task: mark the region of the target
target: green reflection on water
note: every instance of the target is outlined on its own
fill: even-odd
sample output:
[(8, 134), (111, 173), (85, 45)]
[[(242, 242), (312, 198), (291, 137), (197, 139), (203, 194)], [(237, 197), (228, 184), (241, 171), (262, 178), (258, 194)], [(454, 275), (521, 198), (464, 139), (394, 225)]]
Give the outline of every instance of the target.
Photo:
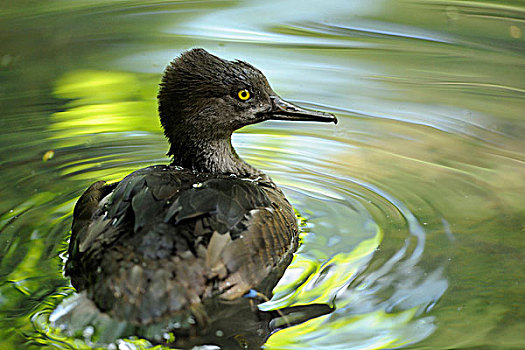
[[(422, 339), (430, 334), (432, 327), (428, 330), (421, 329), (420, 336), (415, 339), (405, 338), (403, 332), (398, 331), (413, 320), (416, 317), (417, 307), (397, 313), (388, 313), (380, 310), (364, 315), (357, 315), (330, 321), (329, 328), (325, 324), (331, 316), (323, 316), (307, 321), (300, 325), (285, 329), (277, 333), (269, 339), (266, 345), (269, 349), (305, 349), (305, 343), (296, 341), (299, 339), (310, 340), (307, 348), (314, 349), (318, 349), (330, 346), (334, 346), (334, 342), (329, 339), (340, 338), (342, 334), (354, 334), (356, 339), (364, 333), (370, 332), (372, 327), (377, 335), (373, 336), (373, 341), (368, 346), (374, 349), (389, 349), (399, 347)], [(356, 346), (346, 339), (344, 344), (350, 348)]]
[(381, 231), (377, 229), (377, 233), (374, 238), (362, 241), (358, 245), (352, 252), (338, 254), (330, 258), (322, 258), (313, 260), (300, 254), (295, 255), (294, 259), (286, 272), (294, 277), (292, 283), (286, 283), (286, 274), (281, 282), (274, 288), (274, 296), (271, 302), (261, 305), (260, 309), (265, 310), (305, 304), (332, 304), (334, 300), (334, 296), (339, 292), (341, 288), (347, 286), (349, 281), (358, 271), (359, 267), (363, 265), (363, 261), (367, 261), (381, 243), (382, 237)]
[(83, 70), (68, 73), (58, 81), (54, 93), (58, 97), (71, 100), (65, 105), (66, 111), (54, 113), (52, 119), (51, 130), (57, 131), (55, 138), (59, 140), (67, 140), (72, 137), (81, 135), (108, 132), (116, 132), (136, 130), (158, 132), (160, 131), (160, 122), (157, 116), (155, 90), (151, 88), (152, 85), (139, 80), (138, 75), (127, 72), (97, 71), (87, 71)]

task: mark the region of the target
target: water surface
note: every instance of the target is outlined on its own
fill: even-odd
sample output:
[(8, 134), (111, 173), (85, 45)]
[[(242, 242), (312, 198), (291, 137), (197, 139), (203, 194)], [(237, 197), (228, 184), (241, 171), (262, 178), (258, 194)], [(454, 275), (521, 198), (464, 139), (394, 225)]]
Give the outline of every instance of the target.
[(272, 334), (264, 345), (270, 349), (314, 349), (449, 348), (516, 349), (525, 347), (524, 263), (525, 199), (525, 7), (519, 1), (270, 1), (264, 2), (176, 1), (44, 1), (7, 1), (0, 14), (0, 111), (0, 158), (2, 183), (0, 187), (0, 345), (1, 349), (83, 348), (97, 337), (88, 331), (78, 338), (66, 337), (48, 326), (47, 315), (71, 290), (62, 270), (74, 202), (96, 179), (114, 181), (141, 167), (168, 162), (167, 147), (157, 118), (155, 97), (162, 70), (169, 61), (188, 48), (201, 46), (224, 58), (246, 60), (262, 70), (280, 96), (304, 106), (336, 113), (340, 121), (337, 126), (302, 123), (270, 122), (245, 128), (234, 136), (234, 145), (245, 160), (268, 173), (280, 184), (304, 220), (303, 243), (270, 301), (259, 307), (265, 309), (325, 302), (337, 308), (334, 312)]

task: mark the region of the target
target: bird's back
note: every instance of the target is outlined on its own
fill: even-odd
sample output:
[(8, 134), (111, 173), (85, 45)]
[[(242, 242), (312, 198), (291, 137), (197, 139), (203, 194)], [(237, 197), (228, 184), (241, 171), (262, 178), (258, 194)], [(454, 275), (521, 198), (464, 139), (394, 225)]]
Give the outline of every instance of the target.
[(297, 244), (297, 223), (291, 206), (277, 186), (265, 175), (249, 178), (242, 178), (225, 175), (199, 173), (173, 166), (158, 165), (138, 170), (116, 184), (94, 183), (79, 199), (74, 212), (72, 233), (66, 270), (78, 291), (86, 290), (88, 296), (103, 311), (136, 324), (147, 324), (176, 315), (195, 315), (194, 311), (211, 299), (232, 300), (259, 286), (288, 264)]

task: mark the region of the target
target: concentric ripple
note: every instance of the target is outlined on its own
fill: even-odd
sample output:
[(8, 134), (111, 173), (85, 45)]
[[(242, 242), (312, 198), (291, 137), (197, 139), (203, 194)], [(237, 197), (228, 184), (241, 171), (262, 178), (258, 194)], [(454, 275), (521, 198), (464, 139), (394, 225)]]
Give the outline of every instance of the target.
[[(447, 259), (437, 262), (435, 266), (426, 266), (420, 262), (429, 254), (425, 252), (427, 234), (426, 223), (421, 222), (402, 201), (383, 189), (351, 176), (341, 165), (333, 162), (333, 150), (344, 152), (353, 149), (350, 145), (336, 141), (306, 136), (286, 136), (257, 135), (263, 144), (280, 144), (280, 151), (270, 147), (259, 146), (256, 150), (241, 148), (247, 159), (270, 161), (269, 174), (283, 186), (287, 195), (305, 221), (303, 243), (282, 280), (276, 288), (273, 299), (259, 307), (263, 310), (308, 304), (327, 303), (336, 307), (333, 313), (275, 333), (266, 344), (270, 348), (335, 348), (342, 343), (349, 348), (389, 348), (418, 341), (428, 336), (436, 327), (431, 316), (426, 314), (447, 290), (448, 282), (443, 272)], [(239, 135), (241, 140), (247, 142), (250, 135)], [(272, 157), (279, 160), (279, 164), (271, 164)], [(436, 226), (431, 229), (444, 231), (443, 227)], [(378, 338), (369, 336), (372, 334), (383, 334)]]

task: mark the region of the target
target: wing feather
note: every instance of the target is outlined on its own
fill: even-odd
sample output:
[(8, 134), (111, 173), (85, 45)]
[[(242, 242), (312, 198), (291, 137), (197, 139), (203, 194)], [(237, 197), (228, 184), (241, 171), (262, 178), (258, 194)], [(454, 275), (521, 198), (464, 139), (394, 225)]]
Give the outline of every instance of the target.
[(95, 183), (81, 196), (75, 207), (71, 242), (66, 272), (71, 276), (73, 284), (79, 291), (85, 289), (100, 309), (120, 318), (124, 317), (138, 323), (145, 324), (174, 313), (192, 310), (194, 305), (214, 296), (229, 300), (236, 298), (262, 283), (277, 266), (289, 260), (287, 253), (296, 247), (297, 226), (292, 208), (280, 190), (267, 177), (257, 181), (210, 174), (197, 174), (181, 168), (168, 166), (153, 166), (136, 171), (117, 184), (106, 185), (102, 182)]

